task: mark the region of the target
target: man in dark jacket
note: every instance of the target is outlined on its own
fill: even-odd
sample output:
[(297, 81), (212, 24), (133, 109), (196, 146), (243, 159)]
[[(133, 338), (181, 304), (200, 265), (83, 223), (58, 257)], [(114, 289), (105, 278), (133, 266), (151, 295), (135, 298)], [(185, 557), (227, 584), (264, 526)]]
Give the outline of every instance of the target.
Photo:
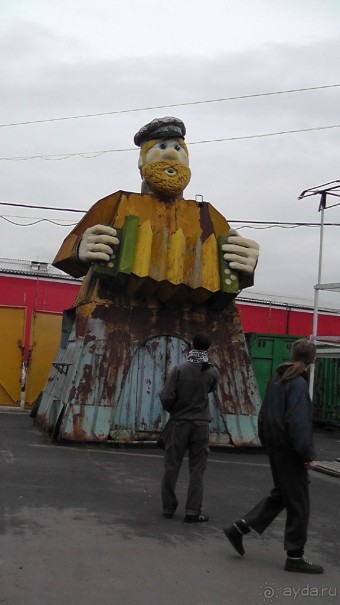
[(206, 468), (209, 437), (209, 423), (211, 419), (208, 394), (216, 389), (219, 376), (217, 369), (210, 362), (207, 353), (211, 343), (210, 335), (200, 331), (193, 337), (193, 348), (190, 352), (185, 362), (174, 367), (171, 371), (160, 395), (163, 408), (170, 413), (170, 429), (165, 448), (165, 469), (162, 484), (162, 495), (163, 515), (167, 518), (172, 518), (178, 506), (178, 502), (175, 491), (178, 476), (186, 450), (188, 450), (190, 479), (188, 488), (184, 522), (203, 522), (208, 521), (208, 516), (202, 513), (203, 487), (203, 473)]
[(306, 368), (315, 361), (316, 350), (314, 343), (306, 339), (294, 342), (291, 361), (281, 365), (268, 385), (262, 407), (259, 414), (258, 425), (259, 438), (268, 452), (274, 485), (269, 496), (264, 498), (248, 513), (229, 527), (224, 529), (225, 534), (238, 553), (243, 555), (245, 551), (243, 545), (243, 536), (253, 529), (261, 534), (284, 508), (287, 511), (284, 540), (284, 549), (288, 552), (284, 568), (288, 571), (316, 574), (324, 572), (320, 565), (313, 564), (304, 557), (304, 547), (307, 540), (307, 532), (310, 510), (308, 469), (313, 469), (316, 465), (312, 431), (312, 403), (309, 395)]

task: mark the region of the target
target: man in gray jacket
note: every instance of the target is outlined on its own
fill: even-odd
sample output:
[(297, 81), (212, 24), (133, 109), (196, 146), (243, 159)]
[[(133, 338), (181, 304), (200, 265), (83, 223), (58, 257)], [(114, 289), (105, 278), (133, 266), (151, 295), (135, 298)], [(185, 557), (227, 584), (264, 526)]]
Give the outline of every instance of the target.
[(216, 389), (219, 373), (209, 360), (208, 355), (208, 350), (211, 344), (211, 337), (204, 332), (198, 332), (193, 339), (192, 348), (185, 362), (174, 367), (171, 371), (160, 395), (163, 408), (170, 413), (170, 428), (165, 448), (165, 470), (162, 482), (162, 495), (163, 515), (167, 518), (172, 518), (178, 506), (178, 502), (175, 491), (178, 476), (186, 450), (188, 450), (190, 479), (188, 488), (184, 522), (204, 522), (209, 520), (208, 516), (202, 513), (203, 487), (203, 474), (206, 469), (209, 437), (209, 423), (211, 419), (208, 394)]

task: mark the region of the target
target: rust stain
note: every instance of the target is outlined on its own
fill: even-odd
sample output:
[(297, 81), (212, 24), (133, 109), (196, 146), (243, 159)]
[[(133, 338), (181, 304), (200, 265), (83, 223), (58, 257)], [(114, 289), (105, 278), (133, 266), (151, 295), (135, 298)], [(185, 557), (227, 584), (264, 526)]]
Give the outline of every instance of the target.
[[(220, 312), (204, 304), (186, 303), (182, 305), (168, 304), (161, 305), (158, 300), (132, 299), (120, 293), (113, 294), (111, 303), (94, 307), (90, 305), (83, 305), (80, 313), (77, 309), (77, 321), (81, 326), (83, 353), (83, 366), (79, 358), (75, 365), (76, 370), (66, 403), (71, 404), (72, 430), (67, 437), (78, 441), (99, 440), (107, 439), (107, 435), (99, 433), (100, 429), (96, 428), (95, 435), (87, 435), (85, 429), (85, 408), (89, 405), (107, 406), (113, 408), (118, 405), (119, 397), (126, 382), (133, 358), (138, 348), (144, 345), (150, 338), (168, 335), (190, 343), (194, 332), (203, 329), (211, 332), (213, 342), (212, 359), (216, 364), (221, 376), (219, 388), (219, 410), (221, 414), (255, 414), (254, 399), (250, 386), (251, 382), (249, 378), (251, 369), (250, 360), (244, 345), (244, 338), (234, 302)], [(150, 428), (157, 432), (162, 423), (162, 418), (159, 413), (149, 428), (147, 417), (142, 417), (137, 431), (131, 431), (126, 438), (127, 427), (117, 421), (109, 430), (125, 434), (124, 440), (139, 440), (144, 432), (150, 440)], [(164, 358), (164, 354), (159, 351), (160, 343), (155, 339), (149, 346), (148, 352), (153, 360)], [(151, 380), (148, 376), (145, 387), (148, 394), (152, 392)], [(125, 410), (126, 417), (136, 411)], [(230, 439), (225, 434), (223, 440)]]
[(201, 239), (203, 243), (214, 231), (213, 225), (211, 219), (207, 203), (203, 202), (201, 203), (200, 204), (200, 223), (202, 231)]
[(162, 417), (160, 413), (156, 418), (153, 423), (153, 428), (155, 431), (159, 431), (162, 421)]

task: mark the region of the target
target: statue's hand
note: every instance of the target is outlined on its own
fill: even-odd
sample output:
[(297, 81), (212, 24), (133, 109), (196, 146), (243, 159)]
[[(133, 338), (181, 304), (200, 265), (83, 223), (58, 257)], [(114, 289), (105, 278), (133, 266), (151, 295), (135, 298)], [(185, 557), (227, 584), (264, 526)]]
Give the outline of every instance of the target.
[(102, 225), (96, 225), (85, 230), (78, 249), (78, 256), (81, 262), (86, 263), (91, 263), (97, 261), (109, 261), (110, 257), (113, 253), (114, 247), (119, 244), (119, 239), (116, 237), (117, 233), (113, 227)]
[(230, 268), (248, 274), (253, 274), (259, 255), (259, 245), (253, 240), (239, 236), (238, 232), (234, 230), (230, 230), (228, 236), (228, 243), (222, 245), (222, 249), (225, 253), (224, 258), (229, 264)]

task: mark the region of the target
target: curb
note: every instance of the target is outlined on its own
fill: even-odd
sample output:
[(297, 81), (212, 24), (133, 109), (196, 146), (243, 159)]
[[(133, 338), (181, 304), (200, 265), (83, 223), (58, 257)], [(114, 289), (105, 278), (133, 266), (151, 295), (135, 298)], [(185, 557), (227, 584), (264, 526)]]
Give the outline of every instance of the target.
[(335, 477), (340, 477), (340, 461), (318, 461), (315, 470), (318, 472), (324, 473)]

